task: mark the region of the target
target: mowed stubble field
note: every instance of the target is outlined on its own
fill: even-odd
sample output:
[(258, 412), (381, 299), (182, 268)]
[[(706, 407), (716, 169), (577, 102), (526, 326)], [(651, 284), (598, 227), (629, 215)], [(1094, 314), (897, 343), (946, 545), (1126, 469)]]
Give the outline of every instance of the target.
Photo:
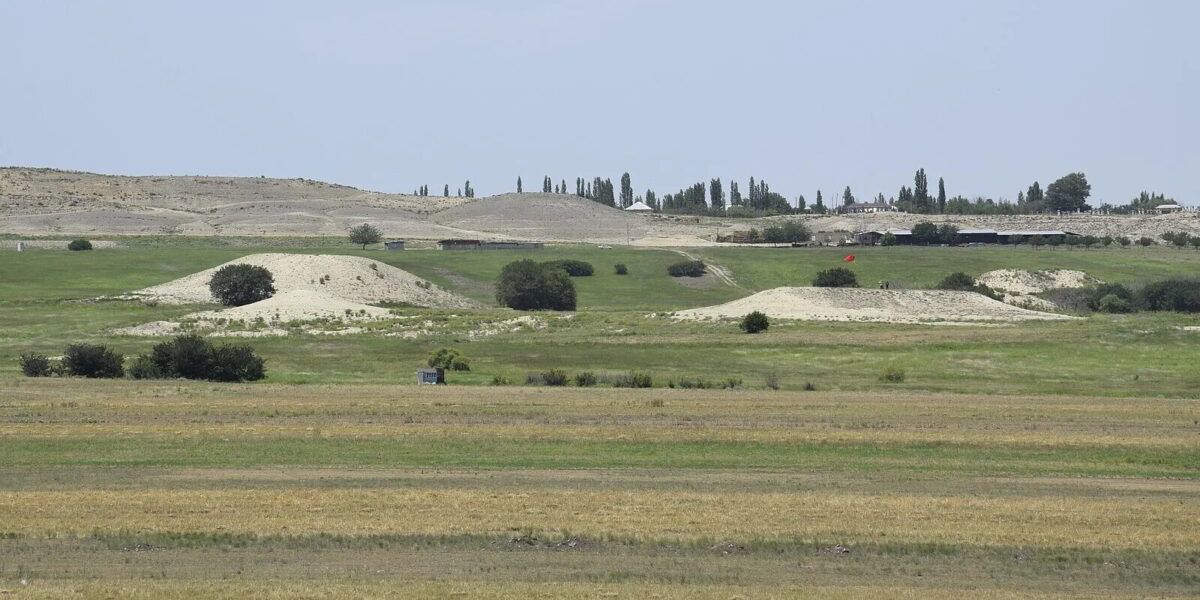
[[(648, 314), (715, 303), (777, 285), (797, 283), (841, 257), (834, 251), (697, 250), (729, 268), (740, 289), (713, 282), (684, 287), (660, 274), (679, 255), (661, 250), (550, 248), (537, 256), (582, 258), (597, 264), (597, 277), (580, 281), (581, 312), (541, 329), (471, 337), (480, 322), (513, 316), (499, 308), (478, 314), (429, 313), (446, 324), (427, 339), (401, 340), (369, 335), (252, 340), (272, 369), (269, 381), (255, 385), (21, 379), (13, 359), (27, 348), (53, 353), (72, 340), (109, 341), (129, 353), (145, 351), (154, 340), (114, 337), (106, 330), (192, 310), (86, 300), (168, 280), (257, 250), (139, 240), (142, 247), (78, 254), (43, 252), (0, 255), (0, 353), (0, 589), (21, 597), (580, 597), (584, 598), (877, 597), (1195, 597), (1200, 586), (1200, 388), (1194, 366), (1200, 334), (1179, 330), (1197, 320), (1178, 315), (1096, 316), (1070, 323), (990, 327), (943, 327), (864, 324), (780, 324), (764, 335), (744, 336), (729, 324), (678, 323)], [(1198, 254), (1175, 250), (1049, 251), (932, 248), (858, 254), (865, 279), (885, 270), (914, 285), (930, 284), (952, 269), (1076, 267), (1117, 282), (1196, 272)], [(425, 353), (440, 346), (458, 347), (474, 360), (466, 385), (547, 368), (651, 371), (659, 387), (649, 390), (466, 386), (431, 389), (407, 385)], [(366, 253), (480, 299), (509, 254)], [(662, 389), (667, 379), (743, 377), (738, 390)], [(903, 385), (878, 383), (879, 370), (894, 363), (907, 369)], [(629, 264), (630, 280), (610, 275), (608, 262)], [(763, 389), (767, 372), (778, 373), (783, 390)], [(301, 251), (355, 253), (336, 246), (311, 245)]]

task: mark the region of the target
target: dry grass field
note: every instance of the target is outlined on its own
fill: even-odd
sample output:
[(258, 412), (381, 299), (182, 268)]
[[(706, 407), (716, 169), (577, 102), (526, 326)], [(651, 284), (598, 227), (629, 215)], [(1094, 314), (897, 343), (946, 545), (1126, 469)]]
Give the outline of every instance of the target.
[(1194, 400), (888, 393), (355, 386), (311, 386), (8, 380), (0, 384), (0, 589), (20, 597), (456, 597), (709, 598), (1190, 597), (1200, 589), (1200, 408)]

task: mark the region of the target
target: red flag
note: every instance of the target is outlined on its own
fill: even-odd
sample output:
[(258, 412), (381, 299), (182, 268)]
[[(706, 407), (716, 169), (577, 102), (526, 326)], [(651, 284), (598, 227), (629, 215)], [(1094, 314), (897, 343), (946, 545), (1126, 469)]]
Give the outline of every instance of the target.
[(846, 262), (854, 262), (856, 257), (852, 254), (845, 256), (843, 260)]

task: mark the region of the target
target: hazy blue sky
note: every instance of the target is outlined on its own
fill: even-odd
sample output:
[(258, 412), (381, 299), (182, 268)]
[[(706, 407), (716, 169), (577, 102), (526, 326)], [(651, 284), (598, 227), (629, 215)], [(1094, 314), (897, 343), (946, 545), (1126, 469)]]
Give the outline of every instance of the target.
[(385, 191), (409, 191), (421, 184), (458, 187), (469, 177), (480, 196), (512, 190), (518, 173), (534, 188), (547, 173), (557, 180), (631, 173), (635, 189), (668, 192), (700, 179), (765, 177), (774, 191), (811, 200), (819, 187), (829, 198), (849, 184), (860, 198), (910, 185), (915, 168), (926, 167), (931, 183), (945, 176), (949, 193), (1010, 199), (1035, 179), (1046, 182), (1081, 169), (1093, 184), (1093, 201), (1125, 202), (1140, 189), (1156, 189), (1191, 205), (1200, 201), (1200, 1), (850, 1), (798, 2), (423, 0), (395, 1), (0, 1), (0, 164), (45, 166), (124, 174), (220, 174), (315, 178)]

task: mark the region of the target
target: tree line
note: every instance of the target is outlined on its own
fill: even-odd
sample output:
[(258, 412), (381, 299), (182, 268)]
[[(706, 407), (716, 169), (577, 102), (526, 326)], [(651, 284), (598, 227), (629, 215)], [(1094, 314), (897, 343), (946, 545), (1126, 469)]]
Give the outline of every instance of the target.
[[(750, 177), (747, 192), (744, 196), (737, 180), (730, 181), (727, 188), (720, 177), (695, 183), (660, 197), (652, 188), (636, 196), (630, 174), (626, 172), (619, 178), (619, 192), (611, 179), (576, 177), (574, 195), (612, 207), (626, 208), (640, 202), (661, 213), (745, 217), (791, 214), (825, 214), (834, 210), (826, 204), (822, 190), (816, 190), (815, 200), (810, 204), (803, 194), (792, 203), (784, 196), (772, 190), (765, 180)], [(947, 196), (945, 179), (938, 177), (936, 192), (930, 190), (929, 179), (923, 167), (915, 172), (911, 186), (902, 185), (895, 196), (887, 197), (880, 193), (869, 200), (880, 210), (895, 210), (916, 214), (1006, 215), (1088, 211), (1093, 209), (1087, 202), (1091, 194), (1091, 186), (1083, 172), (1069, 173), (1043, 188), (1038, 180), (1018, 192), (1015, 202), (982, 197)], [(1177, 204), (1175, 200), (1154, 192), (1144, 192), (1124, 205), (1103, 204), (1097, 208), (1106, 212), (1133, 213), (1151, 210), (1162, 204)], [(569, 194), (564, 178), (557, 183), (548, 175), (543, 177), (541, 189), (543, 193)], [(845, 186), (838, 206), (846, 207), (860, 203), (849, 186)], [(468, 180), (455, 196), (473, 198), (475, 192)], [(428, 186), (420, 186), (413, 195), (428, 196)], [(516, 192), (524, 193), (522, 177), (517, 176)], [(443, 187), (443, 196), (450, 197), (449, 184)]]

